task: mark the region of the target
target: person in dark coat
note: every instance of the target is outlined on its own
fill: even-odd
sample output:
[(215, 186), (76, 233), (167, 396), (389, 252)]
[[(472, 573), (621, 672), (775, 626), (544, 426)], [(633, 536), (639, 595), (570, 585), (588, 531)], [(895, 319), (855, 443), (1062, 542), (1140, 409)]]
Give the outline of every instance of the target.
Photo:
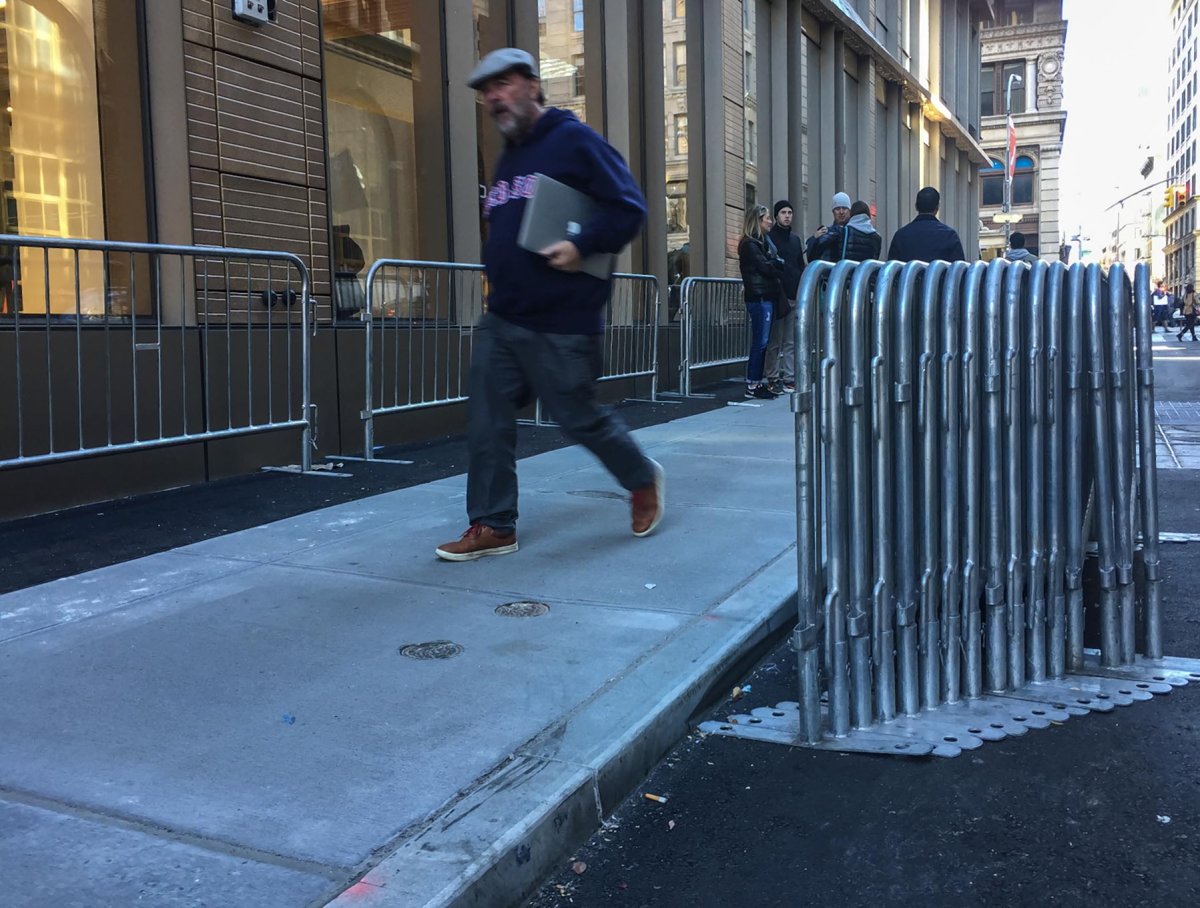
[(824, 261), (836, 262), (846, 260), (857, 262), (880, 258), (882, 246), (882, 238), (871, 221), (870, 208), (864, 201), (859, 200), (854, 202), (850, 209), (850, 218), (844, 227), (839, 227), (832, 231), (832, 239), (824, 248), (822, 257)]
[(847, 192), (839, 191), (831, 198), (833, 222), (828, 225), (822, 225), (806, 240), (805, 253), (809, 262), (823, 260), (827, 245), (833, 240), (833, 233), (848, 222), (850, 215), (851, 200)]
[(918, 213), (916, 218), (896, 232), (889, 247), (888, 259), (905, 262), (914, 261), (928, 262), (939, 261), (955, 262), (965, 260), (964, 250), (957, 232), (936, 217), (940, 206), (940, 194), (933, 186), (921, 188), (916, 197), (915, 207)]
[(743, 235), (738, 247), (739, 264), (744, 287), (744, 299), (751, 331), (748, 355), (745, 397), (770, 400), (776, 397), (763, 382), (765, 357), (774, 309), (783, 292), (781, 281), (783, 263), (769, 235), (772, 219), (770, 212), (765, 206), (755, 205), (747, 210)]
[(771, 327), (769, 343), (766, 351), (765, 370), (769, 390), (775, 393), (790, 393), (795, 391), (795, 309), (799, 285), (805, 265), (804, 242), (792, 232), (794, 209), (789, 200), (779, 200), (774, 207), (775, 223), (768, 234), (784, 264), (781, 279), (783, 294), (777, 306)]

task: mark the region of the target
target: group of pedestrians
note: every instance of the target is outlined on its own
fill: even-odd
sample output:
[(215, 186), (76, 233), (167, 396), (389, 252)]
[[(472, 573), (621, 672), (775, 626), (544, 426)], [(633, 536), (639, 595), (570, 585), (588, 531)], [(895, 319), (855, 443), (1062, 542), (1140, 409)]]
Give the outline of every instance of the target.
[[(863, 201), (852, 201), (846, 192), (836, 192), (832, 198), (832, 223), (820, 226), (803, 243), (793, 232), (794, 208), (788, 199), (777, 201), (772, 212), (762, 205), (752, 206), (746, 213), (743, 235), (737, 250), (750, 331), (745, 398), (768, 400), (795, 390), (795, 354), (794, 343), (796, 302), (802, 273), (808, 262), (866, 261), (880, 258), (884, 240), (874, 224), (871, 208)], [(933, 186), (919, 190), (916, 199), (917, 218), (897, 231), (888, 249), (888, 259), (902, 261), (962, 261), (966, 258), (956, 230), (937, 218), (941, 196)]]
[(1196, 329), (1197, 318), (1200, 312), (1197, 308), (1196, 294), (1192, 284), (1185, 285), (1179, 294), (1169, 292), (1162, 281), (1158, 281), (1152, 294), (1153, 306), (1153, 328), (1161, 327), (1166, 334), (1174, 327), (1181, 326), (1175, 337), (1182, 343), (1184, 334), (1189, 334), (1193, 342), (1197, 340)]

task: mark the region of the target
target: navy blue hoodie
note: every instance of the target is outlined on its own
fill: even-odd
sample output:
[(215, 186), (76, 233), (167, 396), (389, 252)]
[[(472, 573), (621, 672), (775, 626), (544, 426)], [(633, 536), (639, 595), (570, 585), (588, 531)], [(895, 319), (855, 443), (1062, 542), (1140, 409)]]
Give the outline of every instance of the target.
[(601, 334), (604, 329), (604, 312), (611, 283), (581, 272), (569, 273), (550, 268), (543, 257), (516, 245), (526, 201), (531, 195), (539, 172), (587, 194), (597, 203), (598, 213), (573, 240), (583, 257), (597, 252), (618, 253), (639, 233), (645, 219), (646, 203), (620, 154), (597, 133), (564, 109), (546, 108), (524, 140), (506, 145), (497, 165), (495, 178), (484, 204), (484, 215), (490, 224), (483, 255), (489, 283), (488, 310), (509, 321), (537, 331), (567, 334)]

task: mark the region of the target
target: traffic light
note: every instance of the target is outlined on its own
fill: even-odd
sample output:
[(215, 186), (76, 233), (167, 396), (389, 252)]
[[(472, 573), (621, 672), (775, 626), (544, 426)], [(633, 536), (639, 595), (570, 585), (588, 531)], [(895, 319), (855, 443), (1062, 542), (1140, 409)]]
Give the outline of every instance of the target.
[(1168, 209), (1173, 208), (1175, 203), (1175, 186), (1169, 186), (1164, 189), (1163, 202)]

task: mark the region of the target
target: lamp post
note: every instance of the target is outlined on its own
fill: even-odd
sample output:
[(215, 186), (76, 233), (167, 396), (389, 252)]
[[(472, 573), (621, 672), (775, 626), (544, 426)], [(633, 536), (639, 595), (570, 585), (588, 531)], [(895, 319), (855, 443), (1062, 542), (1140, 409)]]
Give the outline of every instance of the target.
[[(1005, 96), (1006, 126), (1004, 198), (1003, 210), (1006, 214), (1011, 210), (1012, 198), (1013, 163), (1015, 128), (1012, 122), (1011, 113), (1011, 94), (1013, 83), (1023, 84), (1023, 77), (1016, 73), (1011, 73), (1007, 80)], [(1007, 251), (1011, 232), (1011, 221), (1005, 220), (1005, 251)]]

